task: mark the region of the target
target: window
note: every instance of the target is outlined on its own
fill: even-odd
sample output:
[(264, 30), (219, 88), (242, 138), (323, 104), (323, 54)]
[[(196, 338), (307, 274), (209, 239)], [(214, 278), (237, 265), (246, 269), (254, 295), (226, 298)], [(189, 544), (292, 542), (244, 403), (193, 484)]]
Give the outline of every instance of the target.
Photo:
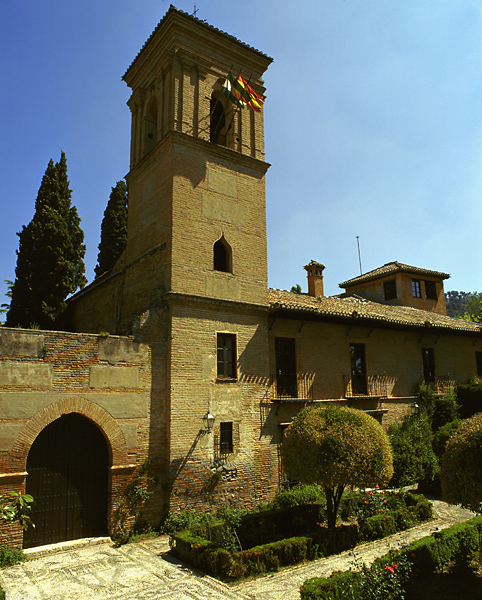
[(435, 281), (425, 281), (425, 286), (426, 298), (429, 299), (437, 300), (437, 296), (436, 283)]
[(218, 379), (232, 379), (236, 378), (236, 335), (228, 333), (217, 333), (217, 375)]
[(421, 291), (420, 280), (412, 280), (412, 291), (413, 297), (417, 298), (421, 298)]
[(220, 453), (223, 454), (229, 453), (233, 453), (233, 422), (220, 422)]
[(276, 377), (277, 393), (277, 397), (298, 398), (298, 391), (296, 365), (296, 345), (295, 338), (291, 338), (275, 337), (275, 344)]
[(434, 356), (434, 352), (433, 348), (422, 348), (422, 357), (423, 365), (424, 383), (435, 383), (435, 371)]
[(482, 376), (482, 351), (477, 351), (475, 352), (476, 358), (477, 374), (478, 376)]
[(232, 273), (232, 252), (230, 246), (223, 236), (213, 245), (213, 266), (214, 270)]
[(384, 297), (385, 301), (386, 301), (398, 298), (397, 297), (396, 281), (395, 280), (391, 280), (389, 281), (385, 281), (383, 285), (384, 287)]
[(356, 395), (367, 395), (367, 378), (366, 369), (365, 348), (365, 344), (350, 343), (349, 349), (350, 353), (351, 373), (352, 393)]

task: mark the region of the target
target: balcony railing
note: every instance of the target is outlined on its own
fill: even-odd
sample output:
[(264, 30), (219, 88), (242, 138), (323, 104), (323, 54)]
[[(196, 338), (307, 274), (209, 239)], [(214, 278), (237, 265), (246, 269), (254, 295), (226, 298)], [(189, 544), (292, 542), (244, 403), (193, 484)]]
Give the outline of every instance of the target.
[(373, 397), (389, 397), (393, 395), (393, 391), (397, 378), (394, 376), (384, 374), (382, 375), (355, 375), (352, 374), (348, 375), (344, 375), (345, 397), (347, 398), (364, 396)]
[(296, 400), (313, 400), (313, 384), (315, 373), (294, 373), (292, 374), (279, 374), (270, 376), (269, 395), (271, 400), (291, 401)]
[(436, 376), (435, 381), (436, 389), (438, 394), (446, 394), (454, 390), (457, 384), (456, 380), (453, 379), (448, 376)]

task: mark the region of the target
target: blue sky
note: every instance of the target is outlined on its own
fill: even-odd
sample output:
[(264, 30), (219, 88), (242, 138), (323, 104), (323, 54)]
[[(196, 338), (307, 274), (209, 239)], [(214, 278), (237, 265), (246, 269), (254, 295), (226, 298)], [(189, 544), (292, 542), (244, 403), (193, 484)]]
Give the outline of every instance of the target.
[[(359, 274), (356, 235), (360, 240), (363, 272), (393, 260), (450, 273), (445, 290), (482, 291), (482, 222), (482, 0), (298, 0), (197, 0), (198, 17), (275, 58), (266, 75), (265, 132), (267, 161), (272, 165), (267, 174), (268, 266), (270, 287), (288, 289), (297, 282), (306, 290), (304, 265), (312, 259), (325, 263), (325, 292), (329, 295), (339, 293), (338, 283)], [(130, 136), (129, 88), (120, 79), (169, 6), (164, 0), (4, 0), (0, 4), (0, 37), (2, 45), (0, 107), (0, 303), (6, 301), (4, 279), (14, 279), (18, 231), (32, 219), (38, 189), (49, 159), (59, 160), (61, 149), (66, 152), (73, 201), (81, 217), (87, 248), (86, 273), (90, 282), (96, 265), (101, 221), (112, 186), (128, 172)], [(192, 14), (194, 1), (177, 0), (176, 7)]]

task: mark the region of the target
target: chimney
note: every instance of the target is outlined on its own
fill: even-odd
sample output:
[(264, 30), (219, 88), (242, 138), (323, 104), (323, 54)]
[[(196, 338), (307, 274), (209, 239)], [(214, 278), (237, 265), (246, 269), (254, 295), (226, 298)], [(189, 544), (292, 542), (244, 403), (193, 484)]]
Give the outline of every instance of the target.
[(304, 266), (304, 267), (307, 272), (308, 286), (308, 295), (316, 297), (320, 296), (323, 297), (323, 271), (326, 267), (324, 265), (313, 260), (308, 264)]

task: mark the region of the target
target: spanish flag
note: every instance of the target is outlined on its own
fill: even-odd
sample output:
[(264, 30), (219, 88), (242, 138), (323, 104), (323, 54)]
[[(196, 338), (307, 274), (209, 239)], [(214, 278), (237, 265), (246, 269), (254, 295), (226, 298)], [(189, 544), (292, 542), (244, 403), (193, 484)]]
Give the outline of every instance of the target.
[(230, 71), (222, 87), (221, 92), (234, 104), (239, 107), (250, 106), (251, 109), (257, 112), (260, 112), (264, 101), (241, 76), (235, 77)]

